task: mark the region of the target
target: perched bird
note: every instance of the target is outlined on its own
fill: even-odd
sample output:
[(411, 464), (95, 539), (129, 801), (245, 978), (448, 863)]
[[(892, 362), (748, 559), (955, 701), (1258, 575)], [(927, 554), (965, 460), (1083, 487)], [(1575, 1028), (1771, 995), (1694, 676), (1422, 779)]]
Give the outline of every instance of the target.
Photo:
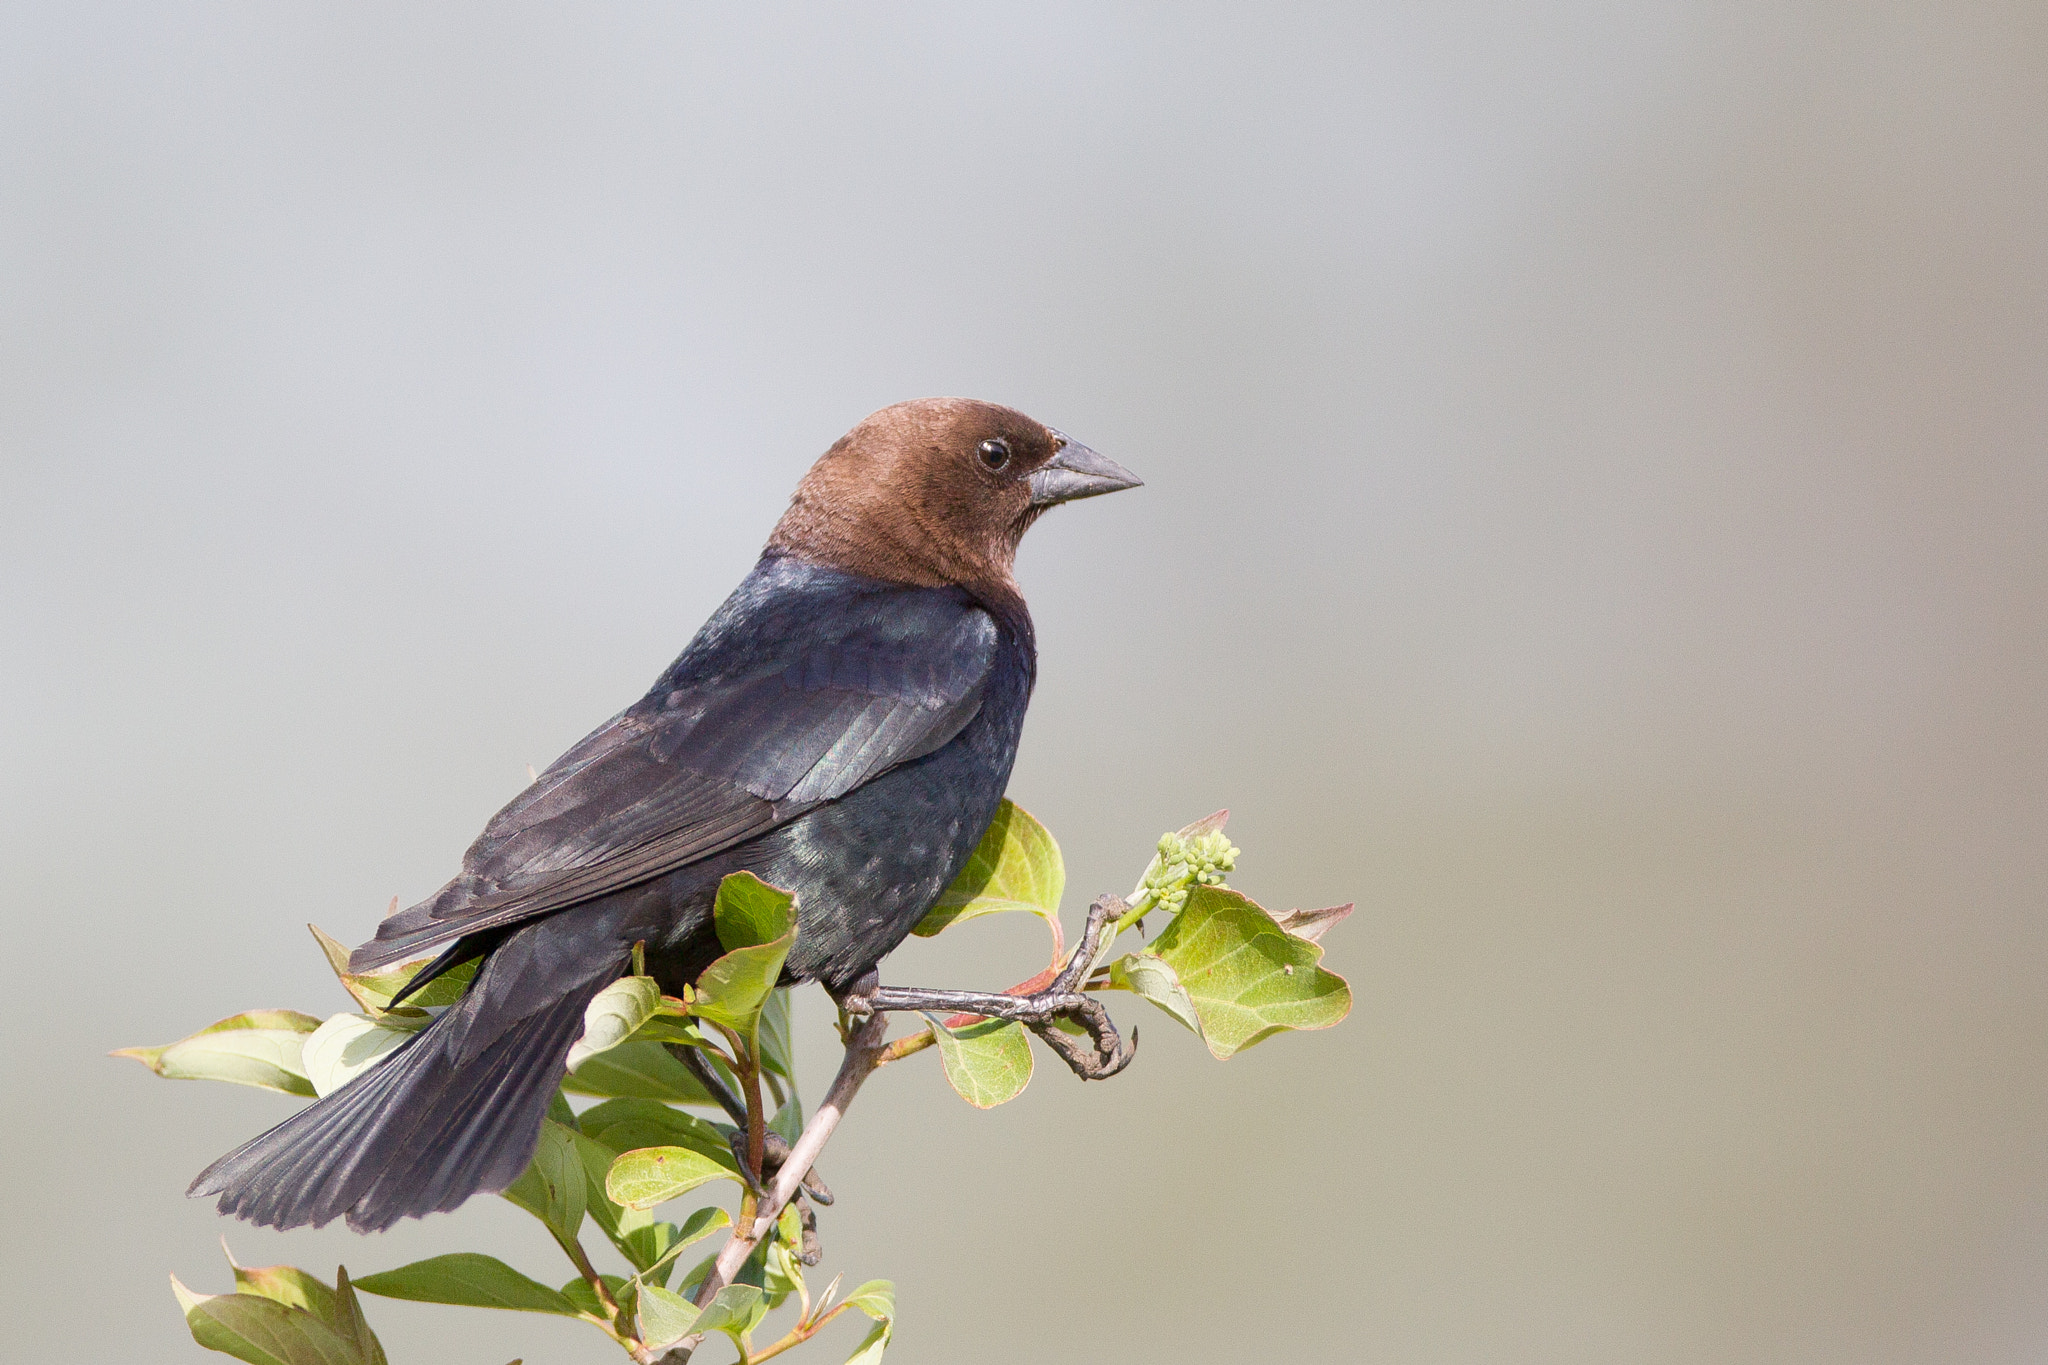
[(389, 917), (351, 959), (358, 972), (390, 965), (447, 942), (413, 987), (460, 962), (483, 959), (464, 997), (377, 1066), (206, 1168), (190, 1187), (225, 1212), (279, 1228), (346, 1220), (366, 1232), (508, 1187), (528, 1164), (591, 998), (628, 969), (634, 944), (644, 942), (646, 970), (675, 995), (720, 953), (711, 910), (720, 879), (742, 869), (795, 893), (799, 933), (783, 980), (816, 982), (867, 1007), (878, 961), (901, 943), (956, 874), (994, 816), (1011, 770), (1036, 669), (1034, 627), (1012, 573), (1021, 534), (1051, 505), (1138, 485), (1127, 469), (1015, 410), (981, 401), (925, 398), (876, 411), (832, 446), (804, 477), (754, 568), (644, 697), (570, 749), (489, 822), (452, 881), (424, 902)]

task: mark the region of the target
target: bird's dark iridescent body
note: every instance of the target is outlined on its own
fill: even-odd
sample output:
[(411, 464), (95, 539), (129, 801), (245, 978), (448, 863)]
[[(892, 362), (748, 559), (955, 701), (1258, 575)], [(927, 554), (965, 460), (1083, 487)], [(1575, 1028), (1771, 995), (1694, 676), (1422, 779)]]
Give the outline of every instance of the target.
[(524, 1169), (590, 998), (625, 969), (635, 942), (646, 943), (648, 970), (673, 994), (720, 953), (710, 911), (720, 879), (743, 868), (796, 894), (799, 932), (784, 977), (846, 991), (904, 939), (955, 874), (993, 817), (1010, 774), (1036, 669), (1032, 623), (1009, 573), (1018, 537), (1048, 505), (1136, 484), (1127, 471), (1012, 410), (964, 400), (923, 400), (878, 412), (830, 450), (808, 475), (759, 563), (646, 696), (566, 753), (489, 823), (446, 888), (385, 922), (353, 958), (358, 970), (388, 965), (451, 942), (429, 971), (482, 956), (465, 997), (379, 1066), (207, 1168), (192, 1192), (218, 1194), (220, 1210), (284, 1228), (345, 1216), (358, 1230), (378, 1229), (507, 1185)]
[[(906, 680), (908, 674), (956, 671), (979, 701), (971, 719), (946, 742), (743, 844), (614, 895), (624, 941), (646, 940), (649, 972), (675, 993), (721, 952), (709, 918), (717, 884), (728, 873), (744, 869), (797, 895), (801, 931), (784, 973), (789, 981), (817, 980), (838, 991), (849, 985), (902, 942), (961, 866), (991, 819), (1008, 781), (1035, 672), (1035, 649), (1028, 617), (1002, 624), (960, 589), (896, 586), (773, 556), (764, 559), (704, 632), (631, 713), (658, 718), (668, 697), (702, 672), (721, 635), (744, 634), (751, 654), (781, 663), (796, 686), (862, 671), (871, 687)], [(872, 623), (879, 618), (898, 626), (907, 618), (919, 621), (922, 648), (876, 658), (874, 629), (854, 631), (834, 649), (820, 649), (815, 640), (822, 620)], [(973, 651), (971, 673), (932, 646), (966, 636), (989, 647)]]

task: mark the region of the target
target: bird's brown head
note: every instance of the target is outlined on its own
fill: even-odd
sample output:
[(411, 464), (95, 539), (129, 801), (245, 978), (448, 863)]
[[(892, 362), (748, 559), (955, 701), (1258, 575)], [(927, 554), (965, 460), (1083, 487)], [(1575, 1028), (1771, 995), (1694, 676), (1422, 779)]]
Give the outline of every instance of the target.
[(1017, 599), (1012, 566), (1021, 535), (1038, 516), (1057, 503), (1140, 485), (1140, 480), (1118, 464), (1011, 408), (969, 399), (931, 398), (898, 403), (871, 414), (832, 446), (804, 477), (766, 548), (874, 578), (923, 586), (962, 585), (991, 600)]

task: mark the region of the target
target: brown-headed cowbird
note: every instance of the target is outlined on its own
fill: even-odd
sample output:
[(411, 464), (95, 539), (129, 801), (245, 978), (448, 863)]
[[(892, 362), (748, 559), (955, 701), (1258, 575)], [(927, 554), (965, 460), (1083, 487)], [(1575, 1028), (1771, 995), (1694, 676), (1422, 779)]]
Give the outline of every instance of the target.
[(481, 964), (463, 998), (376, 1067), (208, 1167), (190, 1192), (219, 1195), (219, 1210), (280, 1228), (346, 1219), (357, 1230), (377, 1230), (509, 1186), (528, 1164), (591, 998), (628, 968), (636, 942), (662, 989), (675, 995), (721, 952), (710, 913), (720, 879), (742, 869), (795, 893), (799, 931), (784, 982), (816, 981), (862, 1008), (917, 1007), (912, 992), (875, 1004), (874, 967), (923, 917), (985, 831), (1006, 788), (1035, 674), (1034, 628), (1012, 574), (1019, 537), (1051, 505), (1137, 485), (1123, 467), (1010, 408), (969, 400), (928, 398), (879, 410), (834, 444), (803, 479), (756, 566), (646, 695), (564, 754), (486, 825), (454, 879), (432, 897), (387, 919), (351, 959), (357, 971), (392, 965), (441, 942), (451, 944), (413, 983), (480, 956)]

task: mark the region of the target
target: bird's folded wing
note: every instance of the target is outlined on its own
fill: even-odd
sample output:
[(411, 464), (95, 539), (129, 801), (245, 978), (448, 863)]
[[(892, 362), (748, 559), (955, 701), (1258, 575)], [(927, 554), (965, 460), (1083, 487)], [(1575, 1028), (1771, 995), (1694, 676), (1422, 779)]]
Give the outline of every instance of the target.
[(875, 593), (845, 602), (809, 602), (800, 632), (755, 632), (744, 649), (693, 646), (653, 693), (573, 747), (495, 817), (469, 851), (461, 874), (430, 899), (388, 918), (351, 959), (356, 971), (394, 963), (433, 943), (530, 918), (656, 877), (761, 834), (903, 763), (929, 754), (958, 734), (976, 712), (996, 654), (996, 626), (981, 609), (942, 590), (902, 589), (879, 611)]

